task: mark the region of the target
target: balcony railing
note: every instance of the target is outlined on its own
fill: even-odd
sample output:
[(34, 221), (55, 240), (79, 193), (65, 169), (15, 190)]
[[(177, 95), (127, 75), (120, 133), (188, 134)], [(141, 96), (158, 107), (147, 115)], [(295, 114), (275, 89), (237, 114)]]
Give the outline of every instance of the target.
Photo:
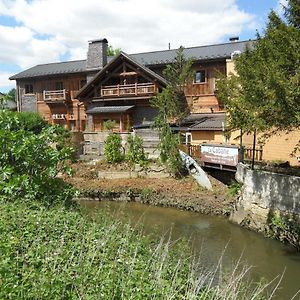
[(62, 90), (58, 90), (48, 91), (44, 90), (43, 93), (43, 97), (44, 101), (49, 102), (61, 101), (65, 101), (66, 99), (66, 90), (64, 89)]
[(106, 86), (102, 87), (101, 92), (101, 96), (105, 97), (114, 96), (120, 97), (125, 96), (130, 96), (147, 95), (151, 95), (155, 93), (155, 85), (151, 83), (139, 83), (141, 84), (135, 83), (137, 84), (116, 85), (110, 86)]

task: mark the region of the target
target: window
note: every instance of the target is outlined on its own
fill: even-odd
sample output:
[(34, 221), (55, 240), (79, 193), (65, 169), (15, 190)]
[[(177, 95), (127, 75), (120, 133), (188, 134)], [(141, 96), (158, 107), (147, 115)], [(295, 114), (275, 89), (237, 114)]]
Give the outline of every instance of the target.
[(80, 80), (80, 88), (82, 88), (87, 82), (87, 80)]
[(200, 71), (196, 71), (195, 76), (194, 84), (195, 83), (205, 83), (206, 81), (206, 74), (205, 70), (198, 70)]
[(64, 89), (63, 82), (56, 82), (55, 85), (55, 89), (58, 90), (63, 90)]
[(33, 85), (31, 84), (25, 84), (25, 94), (33, 94)]

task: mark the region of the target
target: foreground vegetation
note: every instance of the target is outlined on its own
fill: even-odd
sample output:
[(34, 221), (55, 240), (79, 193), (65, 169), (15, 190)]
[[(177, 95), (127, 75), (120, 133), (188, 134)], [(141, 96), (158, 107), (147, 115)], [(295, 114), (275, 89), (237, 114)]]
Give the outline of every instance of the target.
[(82, 215), (80, 211), (59, 206), (45, 207), (38, 204), (29, 206), (23, 203), (2, 203), (0, 205), (0, 257), (1, 261), (0, 270), (0, 299), (7, 299), (251, 299), (263, 299), (259, 296), (262, 290), (257, 284), (251, 291), (250, 286), (245, 284), (245, 276), (247, 269), (236, 268), (231, 275), (222, 277), (218, 267), (209, 271), (194, 262), (188, 254), (187, 247), (183, 244), (160, 240), (156, 241), (145, 236), (139, 231), (110, 218), (104, 214), (96, 223)]
[[(103, 213), (96, 223), (83, 214), (72, 200), (76, 193), (74, 189), (60, 178), (65, 173), (70, 173), (66, 162), (72, 158), (73, 151), (68, 145), (67, 132), (61, 127), (48, 125), (36, 114), (26, 114), (1, 111), (0, 118), (0, 205), (0, 299), (251, 299), (261, 299), (262, 287), (256, 284), (250, 285), (244, 282), (248, 269), (235, 267), (230, 275), (224, 276), (218, 263), (214, 269), (207, 270), (195, 261), (189, 253), (187, 244), (147, 237), (140, 231), (107, 216)], [(129, 154), (126, 160), (132, 164), (145, 160), (144, 154), (140, 150), (140, 140), (129, 140)]]
[(43, 202), (53, 203), (56, 202), (69, 202), (74, 195), (75, 191), (61, 179), (57, 177), (60, 174), (71, 173), (66, 163), (72, 157), (73, 149), (67, 146), (68, 134), (61, 126), (49, 126), (38, 114), (32, 113), (19, 113), (2, 110), (0, 114), (0, 199), (20, 199), (30, 201), (37, 199)]

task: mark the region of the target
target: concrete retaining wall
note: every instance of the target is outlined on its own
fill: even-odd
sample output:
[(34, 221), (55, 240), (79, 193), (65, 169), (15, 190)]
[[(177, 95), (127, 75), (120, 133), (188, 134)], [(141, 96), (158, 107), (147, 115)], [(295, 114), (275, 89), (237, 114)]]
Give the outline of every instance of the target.
[(236, 211), (231, 215), (231, 220), (235, 222), (240, 223), (247, 221), (247, 225), (257, 230), (263, 230), (267, 223), (271, 213), (281, 213), (300, 216), (300, 177), (279, 174), (257, 170), (252, 170), (248, 167), (240, 163), (237, 168), (236, 178), (243, 186), (241, 191), (241, 195), (236, 206)]

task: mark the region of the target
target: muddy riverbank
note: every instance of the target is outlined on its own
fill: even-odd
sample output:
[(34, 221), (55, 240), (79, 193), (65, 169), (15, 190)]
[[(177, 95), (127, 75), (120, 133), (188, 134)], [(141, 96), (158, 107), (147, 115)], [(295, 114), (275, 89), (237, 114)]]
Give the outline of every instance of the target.
[(117, 166), (118, 178), (112, 179), (98, 178), (99, 172), (111, 174), (111, 170), (104, 165), (96, 165), (78, 164), (73, 166), (74, 172), (73, 177), (67, 180), (80, 190), (80, 198), (96, 200), (101, 200), (128, 201), (144, 203), (165, 207), (172, 207), (184, 210), (199, 212), (211, 215), (229, 215), (234, 206), (234, 199), (229, 195), (227, 186), (210, 176), (213, 186), (213, 192), (202, 188), (189, 176), (181, 179), (176, 179), (169, 177), (161, 176), (163, 172), (157, 172), (157, 178), (140, 177), (128, 178), (120, 178), (121, 171), (127, 172), (126, 166)]

